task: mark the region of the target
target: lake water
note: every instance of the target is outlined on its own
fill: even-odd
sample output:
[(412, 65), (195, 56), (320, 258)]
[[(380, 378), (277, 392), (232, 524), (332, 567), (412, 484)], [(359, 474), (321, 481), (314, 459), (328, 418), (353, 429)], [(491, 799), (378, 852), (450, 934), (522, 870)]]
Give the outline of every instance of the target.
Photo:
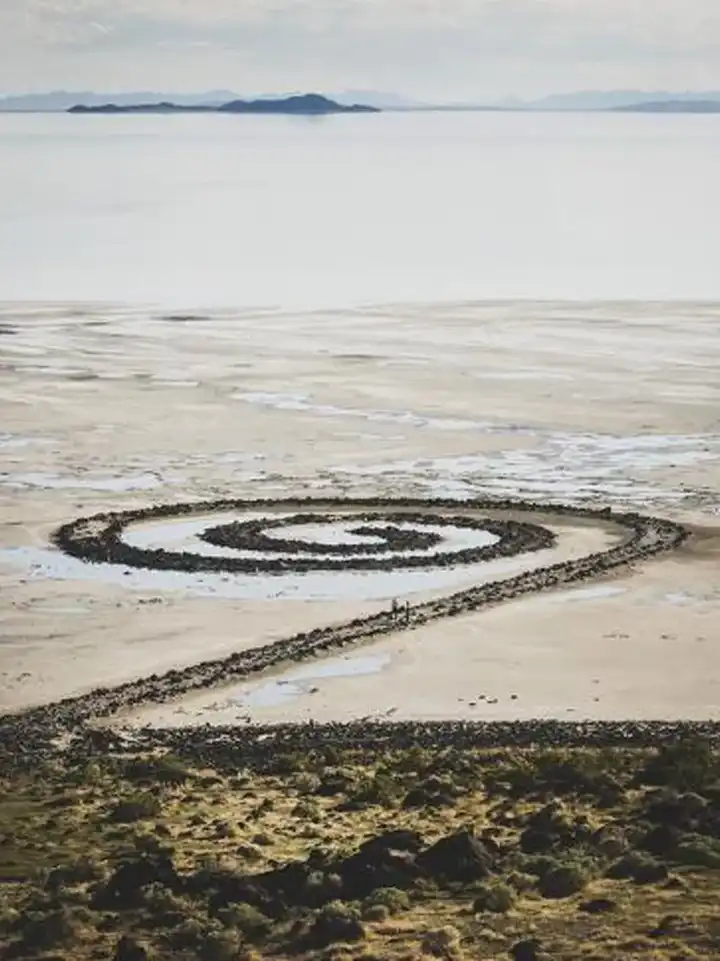
[(0, 115), (0, 300), (112, 300), (191, 306), (342, 306), (355, 303), (503, 298), (720, 298), (720, 117), (574, 114), (389, 114), (312, 119), (280, 117)]

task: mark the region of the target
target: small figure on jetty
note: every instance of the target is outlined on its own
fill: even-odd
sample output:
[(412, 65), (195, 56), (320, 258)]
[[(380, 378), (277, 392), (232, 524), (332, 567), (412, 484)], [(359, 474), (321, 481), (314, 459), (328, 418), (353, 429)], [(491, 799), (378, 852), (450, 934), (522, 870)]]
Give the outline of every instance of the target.
[(405, 616), (405, 623), (407, 626), (410, 622), (410, 604), (406, 601), (404, 606)]
[(391, 616), (393, 620), (397, 620), (399, 612), (399, 604), (397, 599), (393, 598), (391, 606)]

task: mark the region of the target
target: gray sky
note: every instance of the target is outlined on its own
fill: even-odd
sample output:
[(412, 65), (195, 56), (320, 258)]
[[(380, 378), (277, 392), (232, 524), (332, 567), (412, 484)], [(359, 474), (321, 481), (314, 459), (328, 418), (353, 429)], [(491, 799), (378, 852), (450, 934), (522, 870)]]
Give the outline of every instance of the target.
[(294, 89), (339, 90), (356, 87), (391, 90), (426, 98), (490, 98), (586, 88), (720, 89), (720, 0), (0, 0), (0, 92), (31, 92), (57, 88), (115, 90), (159, 89), (183, 91), (225, 87), (248, 93)]

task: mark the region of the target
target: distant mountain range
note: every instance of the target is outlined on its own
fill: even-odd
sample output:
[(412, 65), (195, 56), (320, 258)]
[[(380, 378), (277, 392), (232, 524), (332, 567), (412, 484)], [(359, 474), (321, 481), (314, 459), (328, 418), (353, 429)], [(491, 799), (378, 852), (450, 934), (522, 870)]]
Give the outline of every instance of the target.
[(696, 102), (720, 102), (720, 91), (690, 91), (680, 92), (629, 90), (615, 90), (613, 91), (580, 91), (562, 94), (555, 94), (532, 100), (510, 99), (502, 101), (497, 105), (507, 109), (525, 109), (558, 111), (563, 110), (615, 110), (628, 107), (658, 103), (670, 102), (689, 105)]
[(155, 102), (120, 105), (113, 103), (94, 105), (78, 104), (71, 107), (68, 112), (74, 114), (124, 114), (151, 113), (155, 114), (182, 113), (282, 114), (313, 116), (343, 113), (378, 113), (380, 108), (363, 104), (344, 105), (318, 94), (305, 94), (276, 99), (234, 100), (218, 105), (194, 104), (179, 104), (171, 102)]
[[(385, 110), (468, 110), (541, 111), (608, 111), (639, 110), (643, 112), (673, 112), (712, 113), (717, 112), (713, 105), (720, 104), (720, 91), (702, 91), (682, 92), (627, 90), (603, 91), (581, 91), (551, 95), (535, 99), (507, 99), (497, 102), (425, 103), (392, 93), (369, 90), (349, 90), (337, 93), (325, 92), (324, 97), (340, 105), (361, 104)], [(122, 107), (156, 104), (172, 104), (178, 107), (219, 107), (225, 104), (246, 99), (236, 92), (221, 89), (192, 94), (165, 93), (148, 91), (113, 93), (57, 91), (45, 93), (0, 97), (0, 111), (43, 111), (64, 112), (76, 105), (99, 107), (110, 104)], [(250, 99), (258, 101), (278, 100), (304, 95), (297, 91), (255, 95)], [(672, 105), (662, 111), (660, 104)]]
[(668, 101), (652, 101), (613, 108), (615, 112), (652, 113), (677, 113), (710, 114), (720, 113), (720, 100), (713, 101), (709, 100), (670, 100)]
[(195, 94), (174, 94), (145, 91), (109, 94), (87, 91), (57, 91), (45, 93), (11, 96), (0, 99), (0, 110), (9, 111), (40, 111), (63, 112), (78, 104), (97, 106), (109, 103), (125, 106), (142, 103), (167, 101), (185, 105), (219, 104), (230, 101), (239, 95), (225, 89)]

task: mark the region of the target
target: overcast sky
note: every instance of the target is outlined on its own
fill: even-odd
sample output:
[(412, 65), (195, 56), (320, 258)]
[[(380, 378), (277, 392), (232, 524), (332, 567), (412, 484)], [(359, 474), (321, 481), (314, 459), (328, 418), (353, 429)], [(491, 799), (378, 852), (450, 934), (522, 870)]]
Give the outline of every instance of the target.
[(161, 89), (183, 91), (225, 87), (245, 93), (309, 89), (336, 91), (355, 87), (395, 91), (424, 98), (486, 99), (588, 88), (720, 89), (720, 0), (0, 0), (0, 92), (26, 92), (60, 88), (112, 90)]

